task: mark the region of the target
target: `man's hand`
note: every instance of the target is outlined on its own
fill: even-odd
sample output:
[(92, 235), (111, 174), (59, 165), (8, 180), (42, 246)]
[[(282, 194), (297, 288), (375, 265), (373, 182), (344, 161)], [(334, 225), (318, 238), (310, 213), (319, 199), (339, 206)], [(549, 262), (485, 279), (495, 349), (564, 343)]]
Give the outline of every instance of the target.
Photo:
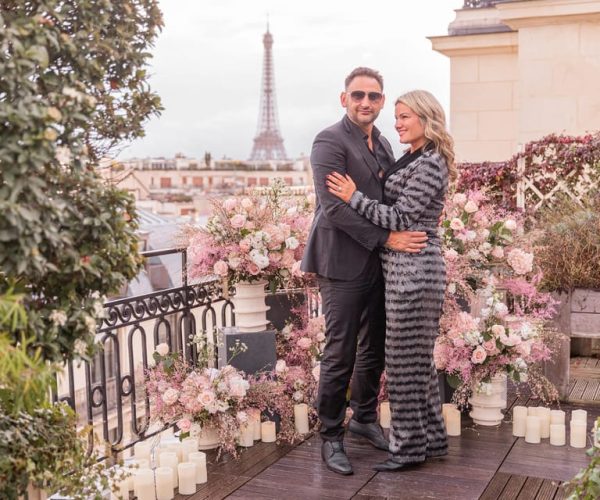
[(385, 246), (393, 250), (409, 253), (419, 253), (421, 249), (426, 247), (427, 236), (425, 232), (413, 231), (391, 231)]

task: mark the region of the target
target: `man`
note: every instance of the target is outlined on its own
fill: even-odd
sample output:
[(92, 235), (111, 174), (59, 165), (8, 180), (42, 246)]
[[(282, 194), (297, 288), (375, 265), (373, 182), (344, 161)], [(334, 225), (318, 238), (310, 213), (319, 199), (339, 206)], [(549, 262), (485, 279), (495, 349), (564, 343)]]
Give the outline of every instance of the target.
[(369, 68), (360, 67), (353, 70), (345, 81), (345, 89), (339, 98), (347, 113), (342, 120), (318, 134), (313, 145), (311, 160), (317, 201), (314, 220), (301, 266), (303, 271), (317, 274), (326, 322), (326, 345), (321, 363), (317, 409), (321, 421), (322, 457), (329, 470), (346, 475), (354, 473), (343, 446), (347, 388), (352, 377), (350, 405), (354, 414), (348, 425), (349, 430), (366, 438), (377, 448), (388, 450), (388, 443), (376, 421), (377, 399), (380, 378), (384, 367), (385, 347), (385, 318), (384, 285), (378, 251), (383, 245), (398, 251), (417, 252), (425, 246), (426, 234), (419, 232), (392, 232), (372, 224), (327, 190), (326, 175), (334, 171), (349, 175), (355, 182), (358, 189), (372, 199), (382, 200), (384, 175), (394, 164), (393, 152), (388, 142), (373, 124), (384, 105), (383, 80), (379, 73)]

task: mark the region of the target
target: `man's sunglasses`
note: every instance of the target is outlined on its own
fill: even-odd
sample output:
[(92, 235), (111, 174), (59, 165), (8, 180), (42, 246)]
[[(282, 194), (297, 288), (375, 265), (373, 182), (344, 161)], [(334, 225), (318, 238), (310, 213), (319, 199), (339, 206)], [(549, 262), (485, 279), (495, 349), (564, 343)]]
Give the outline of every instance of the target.
[(358, 90), (356, 91), (349, 92), (351, 99), (357, 102), (361, 102), (367, 95), (370, 102), (378, 102), (382, 99), (383, 95), (378, 92), (367, 92)]

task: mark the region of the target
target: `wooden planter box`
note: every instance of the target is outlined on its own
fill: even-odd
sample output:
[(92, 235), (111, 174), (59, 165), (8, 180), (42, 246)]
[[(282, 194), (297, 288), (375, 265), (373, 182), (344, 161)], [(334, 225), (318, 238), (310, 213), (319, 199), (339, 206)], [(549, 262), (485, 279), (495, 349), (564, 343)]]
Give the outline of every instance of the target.
[(600, 339), (600, 290), (576, 289), (568, 293), (555, 294), (555, 296), (560, 302), (558, 314), (554, 321), (558, 330), (568, 336), (562, 343), (553, 363), (546, 363), (545, 374), (556, 386), (559, 391), (562, 400), (568, 396), (571, 342), (581, 339)]

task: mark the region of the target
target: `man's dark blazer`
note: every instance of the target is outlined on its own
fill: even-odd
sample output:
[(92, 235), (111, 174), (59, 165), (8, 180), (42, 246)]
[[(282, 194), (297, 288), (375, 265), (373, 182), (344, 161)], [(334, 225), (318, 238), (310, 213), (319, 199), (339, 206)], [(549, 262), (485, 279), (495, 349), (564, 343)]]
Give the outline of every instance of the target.
[[(374, 156), (369, 150), (362, 130), (345, 116), (341, 121), (324, 130), (317, 135), (313, 144), (311, 159), (316, 196), (316, 207), (314, 220), (302, 260), (301, 269), (328, 278), (346, 280), (351, 280), (357, 277), (365, 267), (374, 249), (385, 245), (389, 235), (389, 230), (378, 227), (360, 215), (346, 203), (329, 192), (326, 185), (326, 175), (335, 170), (343, 175), (347, 173), (355, 182), (357, 189), (372, 199), (382, 201), (382, 183), (379, 174), (379, 166)], [(393, 152), (390, 145), (377, 129), (373, 128), (372, 137), (379, 140), (389, 157), (389, 166), (394, 164)]]

